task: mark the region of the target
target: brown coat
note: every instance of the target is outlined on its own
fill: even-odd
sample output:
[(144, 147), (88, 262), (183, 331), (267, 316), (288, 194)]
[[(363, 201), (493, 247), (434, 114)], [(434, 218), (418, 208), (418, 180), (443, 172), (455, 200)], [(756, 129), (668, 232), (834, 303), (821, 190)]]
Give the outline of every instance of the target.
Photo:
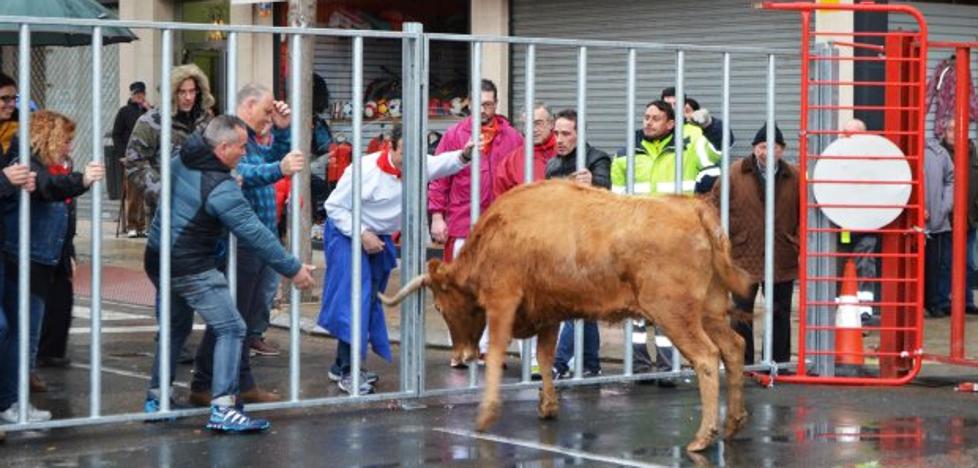
[[(730, 181), (729, 236), (735, 263), (746, 270), (756, 282), (763, 281), (765, 252), (764, 245), (765, 228), (764, 223), (764, 189), (759, 174), (755, 156), (751, 155), (732, 164), (730, 168)], [(797, 168), (782, 159), (776, 176), (775, 232), (774, 282), (792, 281), (798, 278), (799, 241), (798, 237), (799, 215), (799, 178)], [(716, 184), (709, 196), (714, 205), (720, 207), (720, 184)]]

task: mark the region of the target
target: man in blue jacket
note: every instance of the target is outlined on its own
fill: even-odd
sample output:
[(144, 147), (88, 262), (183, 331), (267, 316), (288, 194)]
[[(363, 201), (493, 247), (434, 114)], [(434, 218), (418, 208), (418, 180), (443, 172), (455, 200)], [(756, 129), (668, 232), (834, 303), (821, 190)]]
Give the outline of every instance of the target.
[[(192, 329), (194, 309), (200, 314), (215, 335), (211, 412), (208, 429), (226, 432), (242, 432), (268, 429), (269, 421), (246, 416), (237, 404), (238, 369), (246, 327), (232, 300), (226, 278), (219, 270), (214, 252), (230, 230), (246, 248), (250, 249), (280, 274), (290, 278), (295, 286), (304, 289), (312, 286), (311, 266), (303, 265), (283, 248), (275, 236), (260, 220), (246, 200), (231, 171), (246, 152), (247, 126), (240, 118), (221, 115), (210, 122), (203, 133), (191, 136), (171, 163), (173, 187), (171, 197), (171, 308), (170, 376), (174, 375), (177, 354)], [(161, 231), (160, 216), (156, 216), (151, 226), (144, 259), (146, 273), (159, 289)], [(146, 413), (159, 411), (159, 349), (157, 351), (145, 407)]]

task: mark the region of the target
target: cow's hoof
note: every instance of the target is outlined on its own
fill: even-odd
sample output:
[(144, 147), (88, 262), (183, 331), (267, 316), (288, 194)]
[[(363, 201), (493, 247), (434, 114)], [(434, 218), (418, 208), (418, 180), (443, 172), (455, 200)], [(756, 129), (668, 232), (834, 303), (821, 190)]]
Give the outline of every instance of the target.
[(736, 416), (728, 414), (726, 419), (725, 426), (724, 438), (729, 439), (743, 428), (746, 423), (748, 414), (745, 411)]
[(484, 403), (480, 405), (476, 425), (476, 429), (481, 432), (485, 431), (498, 419), (499, 415), (500, 404), (497, 402), (492, 402), (490, 403)]
[(688, 452), (697, 452), (701, 451), (705, 449), (712, 444), (712, 437), (698, 437), (688, 444), (686, 448)]
[(538, 414), (540, 419), (546, 420), (550, 420), (558, 418), (559, 409), (559, 405), (556, 400), (549, 400), (551, 401), (542, 400), (538, 407)]

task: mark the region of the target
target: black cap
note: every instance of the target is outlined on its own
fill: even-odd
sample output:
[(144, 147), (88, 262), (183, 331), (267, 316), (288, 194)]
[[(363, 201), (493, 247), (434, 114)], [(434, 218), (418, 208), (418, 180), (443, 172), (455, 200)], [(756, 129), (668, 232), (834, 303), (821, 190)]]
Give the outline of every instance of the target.
[(139, 93), (146, 93), (146, 86), (144, 82), (140, 81), (137, 81), (130, 84), (129, 89), (132, 94)]
[[(758, 131), (755, 136), (751, 144), (753, 146), (763, 142), (766, 142), (767, 138), (767, 128), (765, 123)], [(775, 142), (783, 147), (787, 147), (782, 133), (780, 129), (775, 124)]]

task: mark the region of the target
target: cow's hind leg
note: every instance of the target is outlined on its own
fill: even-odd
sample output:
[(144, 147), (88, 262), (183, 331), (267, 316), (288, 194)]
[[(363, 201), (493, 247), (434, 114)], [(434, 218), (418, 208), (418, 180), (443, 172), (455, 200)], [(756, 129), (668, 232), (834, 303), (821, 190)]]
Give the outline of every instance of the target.
[(694, 440), (687, 445), (688, 451), (701, 451), (712, 443), (718, 433), (717, 426), (719, 382), (718, 374), (719, 352), (702, 327), (701, 316), (701, 303), (691, 302), (687, 299), (680, 301), (665, 301), (660, 298), (658, 302), (642, 301), (647, 310), (656, 310), (650, 317), (665, 333), (679, 350), (692, 364), (697, 376), (702, 408), (701, 423)]
[(479, 409), (476, 426), (477, 431), (484, 431), (498, 419), (501, 404), (499, 396), (499, 387), (501, 380), (504, 355), (506, 349), (510, 343), (516, 308), (519, 301), (507, 294), (498, 294), (486, 301), (485, 307), (488, 324), (489, 347), (486, 360), (486, 367), (485, 388), (482, 402)]
[(538, 335), (537, 346), (537, 358), (541, 370), (542, 382), (539, 398), (538, 414), (541, 419), (554, 419), (558, 416), (559, 404), (553, 382), (553, 375), (551, 371), (553, 365), (557, 335), (559, 330), (559, 326), (548, 326), (541, 330)]
[(727, 315), (728, 300), (726, 291), (718, 290), (708, 301), (707, 307), (704, 311), (703, 324), (705, 331), (718, 348), (725, 367), (728, 389), (728, 400), (724, 434), (724, 438), (730, 438), (743, 427), (747, 419), (743, 396), (744, 366), (744, 350), (745, 344), (743, 338), (735, 332), (729, 323)]

